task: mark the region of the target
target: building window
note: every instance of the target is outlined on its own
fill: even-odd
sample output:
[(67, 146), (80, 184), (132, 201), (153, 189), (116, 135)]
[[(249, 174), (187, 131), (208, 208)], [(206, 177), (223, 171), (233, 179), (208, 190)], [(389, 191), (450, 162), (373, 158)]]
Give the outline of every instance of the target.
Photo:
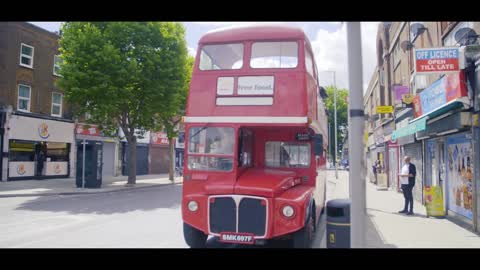
[(53, 74), (57, 76), (60, 76), (59, 72), (60, 70), (60, 64), (62, 60), (61, 59), (59, 55), (55, 55), (54, 57), (54, 61)]
[(33, 61), (34, 51), (34, 47), (21, 43), (20, 58), (20, 65), (26, 67), (33, 68)]
[(18, 84), (18, 102), (17, 107), (19, 111), (31, 112), (30, 111), (30, 105), (31, 91), (31, 87), (27, 85)]
[(62, 94), (58, 93), (52, 93), (52, 116), (56, 116), (61, 117), (62, 111), (62, 101), (63, 97)]

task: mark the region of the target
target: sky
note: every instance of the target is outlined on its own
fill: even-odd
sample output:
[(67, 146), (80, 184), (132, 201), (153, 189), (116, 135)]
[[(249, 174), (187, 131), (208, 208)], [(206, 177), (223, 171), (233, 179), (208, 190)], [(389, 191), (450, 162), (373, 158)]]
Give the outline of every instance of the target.
[[(348, 72), (347, 57), (346, 34), (346, 24), (339, 22), (183, 22), (186, 30), (186, 37), (189, 54), (195, 56), (198, 40), (207, 32), (219, 28), (235, 26), (272, 24), (275, 25), (287, 25), (302, 28), (310, 40), (314, 51), (314, 56), (319, 74), (319, 81), (322, 86), (334, 85), (333, 76), (333, 70), (335, 74), (336, 87), (348, 89)], [(365, 92), (376, 65), (376, 48), (375, 44), (378, 25), (379, 22), (362, 22), (362, 48), (363, 70), (363, 88)], [(52, 32), (59, 30), (61, 22), (30, 22), (36, 25)]]

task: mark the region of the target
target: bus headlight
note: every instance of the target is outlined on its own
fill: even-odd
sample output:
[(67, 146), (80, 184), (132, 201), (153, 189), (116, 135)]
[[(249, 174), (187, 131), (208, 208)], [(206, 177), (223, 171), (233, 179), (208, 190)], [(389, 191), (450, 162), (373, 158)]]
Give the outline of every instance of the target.
[(293, 216), (295, 213), (294, 208), (292, 206), (288, 205), (284, 206), (282, 210), (282, 214), (286, 217), (289, 218), (293, 217)]
[(190, 201), (188, 204), (188, 209), (193, 212), (197, 211), (198, 209), (198, 203), (195, 201)]

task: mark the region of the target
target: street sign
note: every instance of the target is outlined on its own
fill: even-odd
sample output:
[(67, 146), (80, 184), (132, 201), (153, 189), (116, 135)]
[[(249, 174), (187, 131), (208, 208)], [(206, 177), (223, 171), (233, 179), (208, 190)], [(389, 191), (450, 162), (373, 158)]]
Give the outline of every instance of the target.
[(376, 110), (378, 114), (385, 114), (392, 113), (394, 109), (393, 106), (377, 106)]

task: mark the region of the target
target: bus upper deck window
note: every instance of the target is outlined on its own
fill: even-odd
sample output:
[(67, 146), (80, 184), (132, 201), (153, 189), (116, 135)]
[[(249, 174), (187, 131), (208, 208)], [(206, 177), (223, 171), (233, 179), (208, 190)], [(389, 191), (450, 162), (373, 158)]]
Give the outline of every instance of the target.
[(298, 61), (298, 46), (297, 42), (257, 42), (252, 45), (252, 50), (251, 55), (250, 66), (253, 68), (293, 68), (297, 67)]
[(208, 45), (203, 46), (200, 56), (200, 60), (199, 69), (203, 71), (206, 70), (221, 70), (238, 69), (242, 68), (243, 64), (243, 54), (244, 48), (243, 44), (237, 43), (239, 44), (230, 44)]

